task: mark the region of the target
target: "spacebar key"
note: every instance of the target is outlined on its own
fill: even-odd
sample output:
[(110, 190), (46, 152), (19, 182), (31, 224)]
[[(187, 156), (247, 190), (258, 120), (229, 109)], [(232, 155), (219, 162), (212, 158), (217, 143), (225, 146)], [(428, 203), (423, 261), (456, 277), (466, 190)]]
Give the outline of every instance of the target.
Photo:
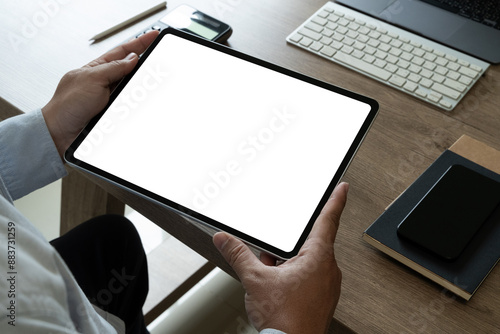
[(372, 75), (383, 80), (387, 80), (391, 77), (391, 73), (374, 65), (365, 62), (352, 56), (346, 54), (342, 52), (338, 52), (332, 57), (336, 60), (351, 66), (361, 71)]

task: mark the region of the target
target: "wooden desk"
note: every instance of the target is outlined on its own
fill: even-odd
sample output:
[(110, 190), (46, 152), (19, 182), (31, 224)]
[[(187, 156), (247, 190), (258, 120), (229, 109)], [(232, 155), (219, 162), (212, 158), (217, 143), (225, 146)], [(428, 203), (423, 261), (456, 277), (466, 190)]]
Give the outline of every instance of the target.
[[(344, 178), (351, 185), (348, 203), (343, 215), (336, 245), (337, 258), (343, 273), (342, 294), (330, 332), (388, 333), (491, 333), (500, 331), (500, 268), (495, 268), (469, 303), (458, 300), (435, 284), (380, 253), (361, 240), (362, 232), (383, 212), (384, 208), (408, 186), (447, 148), (463, 134), (467, 134), (500, 150), (500, 66), (492, 66), (453, 112), (444, 112), (366, 77), (287, 44), (284, 38), (296, 27), (319, 8), (326, 1), (276, 0), (223, 0), (205, 1), (197, 0), (188, 2), (200, 9), (229, 23), (235, 31), (228, 44), (236, 49), (320, 79), (374, 98), (380, 103), (380, 114)], [(153, 221), (212, 262), (228, 272), (233, 273), (212, 245), (210, 236), (161, 207), (95, 178), (94, 182)], [(43, 66), (36, 71), (37, 84), (45, 91), (39, 94), (47, 100), (57, 81), (52, 72), (48, 73)], [(64, 45), (65, 59), (79, 57), (76, 53), (89, 46), (81, 47), (83, 34), (71, 27), (71, 33), (77, 37), (74, 44)], [(21, 91), (31, 95), (30, 76), (24, 76), (21, 81), (29, 86), (15, 86)], [(40, 105), (42, 97), (28, 99), (26, 106), (30, 109)], [(23, 105), (19, 100), (26, 100), (25, 95), (12, 100), (3, 96), (5, 85), (1, 85), (2, 96), (15, 105)], [(61, 74), (75, 64), (61, 63)], [(172, 0), (169, 4), (169, 9), (182, 2)], [(101, 47), (89, 60), (108, 47)], [(84, 6), (69, 1), (68, 6)]]

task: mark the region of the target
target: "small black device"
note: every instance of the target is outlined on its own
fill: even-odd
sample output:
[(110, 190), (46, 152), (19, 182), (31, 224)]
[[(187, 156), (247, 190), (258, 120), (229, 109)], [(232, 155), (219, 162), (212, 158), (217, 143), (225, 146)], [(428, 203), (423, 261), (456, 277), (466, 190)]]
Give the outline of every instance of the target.
[(398, 235), (418, 245), (448, 261), (452, 261), (457, 258), (500, 202), (500, 183), (488, 177), (461, 165), (452, 165), (399, 225), (397, 231)]
[(232, 28), (227, 24), (192, 7), (187, 5), (180, 5), (159, 20), (151, 26), (137, 34), (136, 37), (137, 37), (151, 30), (156, 30), (160, 31), (170, 26), (176, 29), (184, 31), (201, 37), (214, 42), (225, 43), (232, 33)]

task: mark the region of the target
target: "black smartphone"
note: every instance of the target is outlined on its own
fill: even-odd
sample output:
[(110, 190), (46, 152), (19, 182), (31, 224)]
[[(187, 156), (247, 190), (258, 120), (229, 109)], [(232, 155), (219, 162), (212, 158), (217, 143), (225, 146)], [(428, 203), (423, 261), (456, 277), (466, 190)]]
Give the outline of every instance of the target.
[(155, 24), (135, 35), (137, 37), (151, 30), (156, 30), (160, 31), (169, 26), (198, 36), (214, 42), (225, 43), (232, 33), (232, 28), (227, 24), (192, 7), (187, 5), (180, 5), (159, 20)]
[(467, 245), (490, 215), (498, 206), (500, 202), (500, 183), (462, 165), (452, 165), (399, 225), (397, 231), (399, 236), (418, 245), (448, 261), (456, 260)]

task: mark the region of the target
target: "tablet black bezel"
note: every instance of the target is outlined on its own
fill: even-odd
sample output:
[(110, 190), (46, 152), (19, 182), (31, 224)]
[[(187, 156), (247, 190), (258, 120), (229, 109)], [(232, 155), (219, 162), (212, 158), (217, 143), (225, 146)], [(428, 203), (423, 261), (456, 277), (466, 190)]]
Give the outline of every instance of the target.
[[(270, 253), (282, 259), (288, 259), (296, 255), (305, 241), (312, 228), (313, 224), (333, 190), (343, 175), (368, 131), (378, 112), (378, 103), (372, 99), (330, 84), (262, 60), (227, 47), (172, 28), (168, 28), (163, 30), (141, 57), (135, 69), (123, 79), (112, 93), (109, 102), (103, 110), (89, 122), (65, 153), (64, 158), (68, 163), (105, 179), (145, 197), (153, 200), (179, 213), (195, 219), (200, 222), (211, 226), (219, 230), (226, 231), (266, 252)], [(73, 156), (75, 151), (130, 80), (145, 61), (157, 45), (166, 34), (172, 34), (207, 47), (289, 76), (368, 104), (371, 108), (369, 113), (332, 179), (295, 246), (292, 251), (286, 252), (239, 231), (165, 198), (77, 159)]]

